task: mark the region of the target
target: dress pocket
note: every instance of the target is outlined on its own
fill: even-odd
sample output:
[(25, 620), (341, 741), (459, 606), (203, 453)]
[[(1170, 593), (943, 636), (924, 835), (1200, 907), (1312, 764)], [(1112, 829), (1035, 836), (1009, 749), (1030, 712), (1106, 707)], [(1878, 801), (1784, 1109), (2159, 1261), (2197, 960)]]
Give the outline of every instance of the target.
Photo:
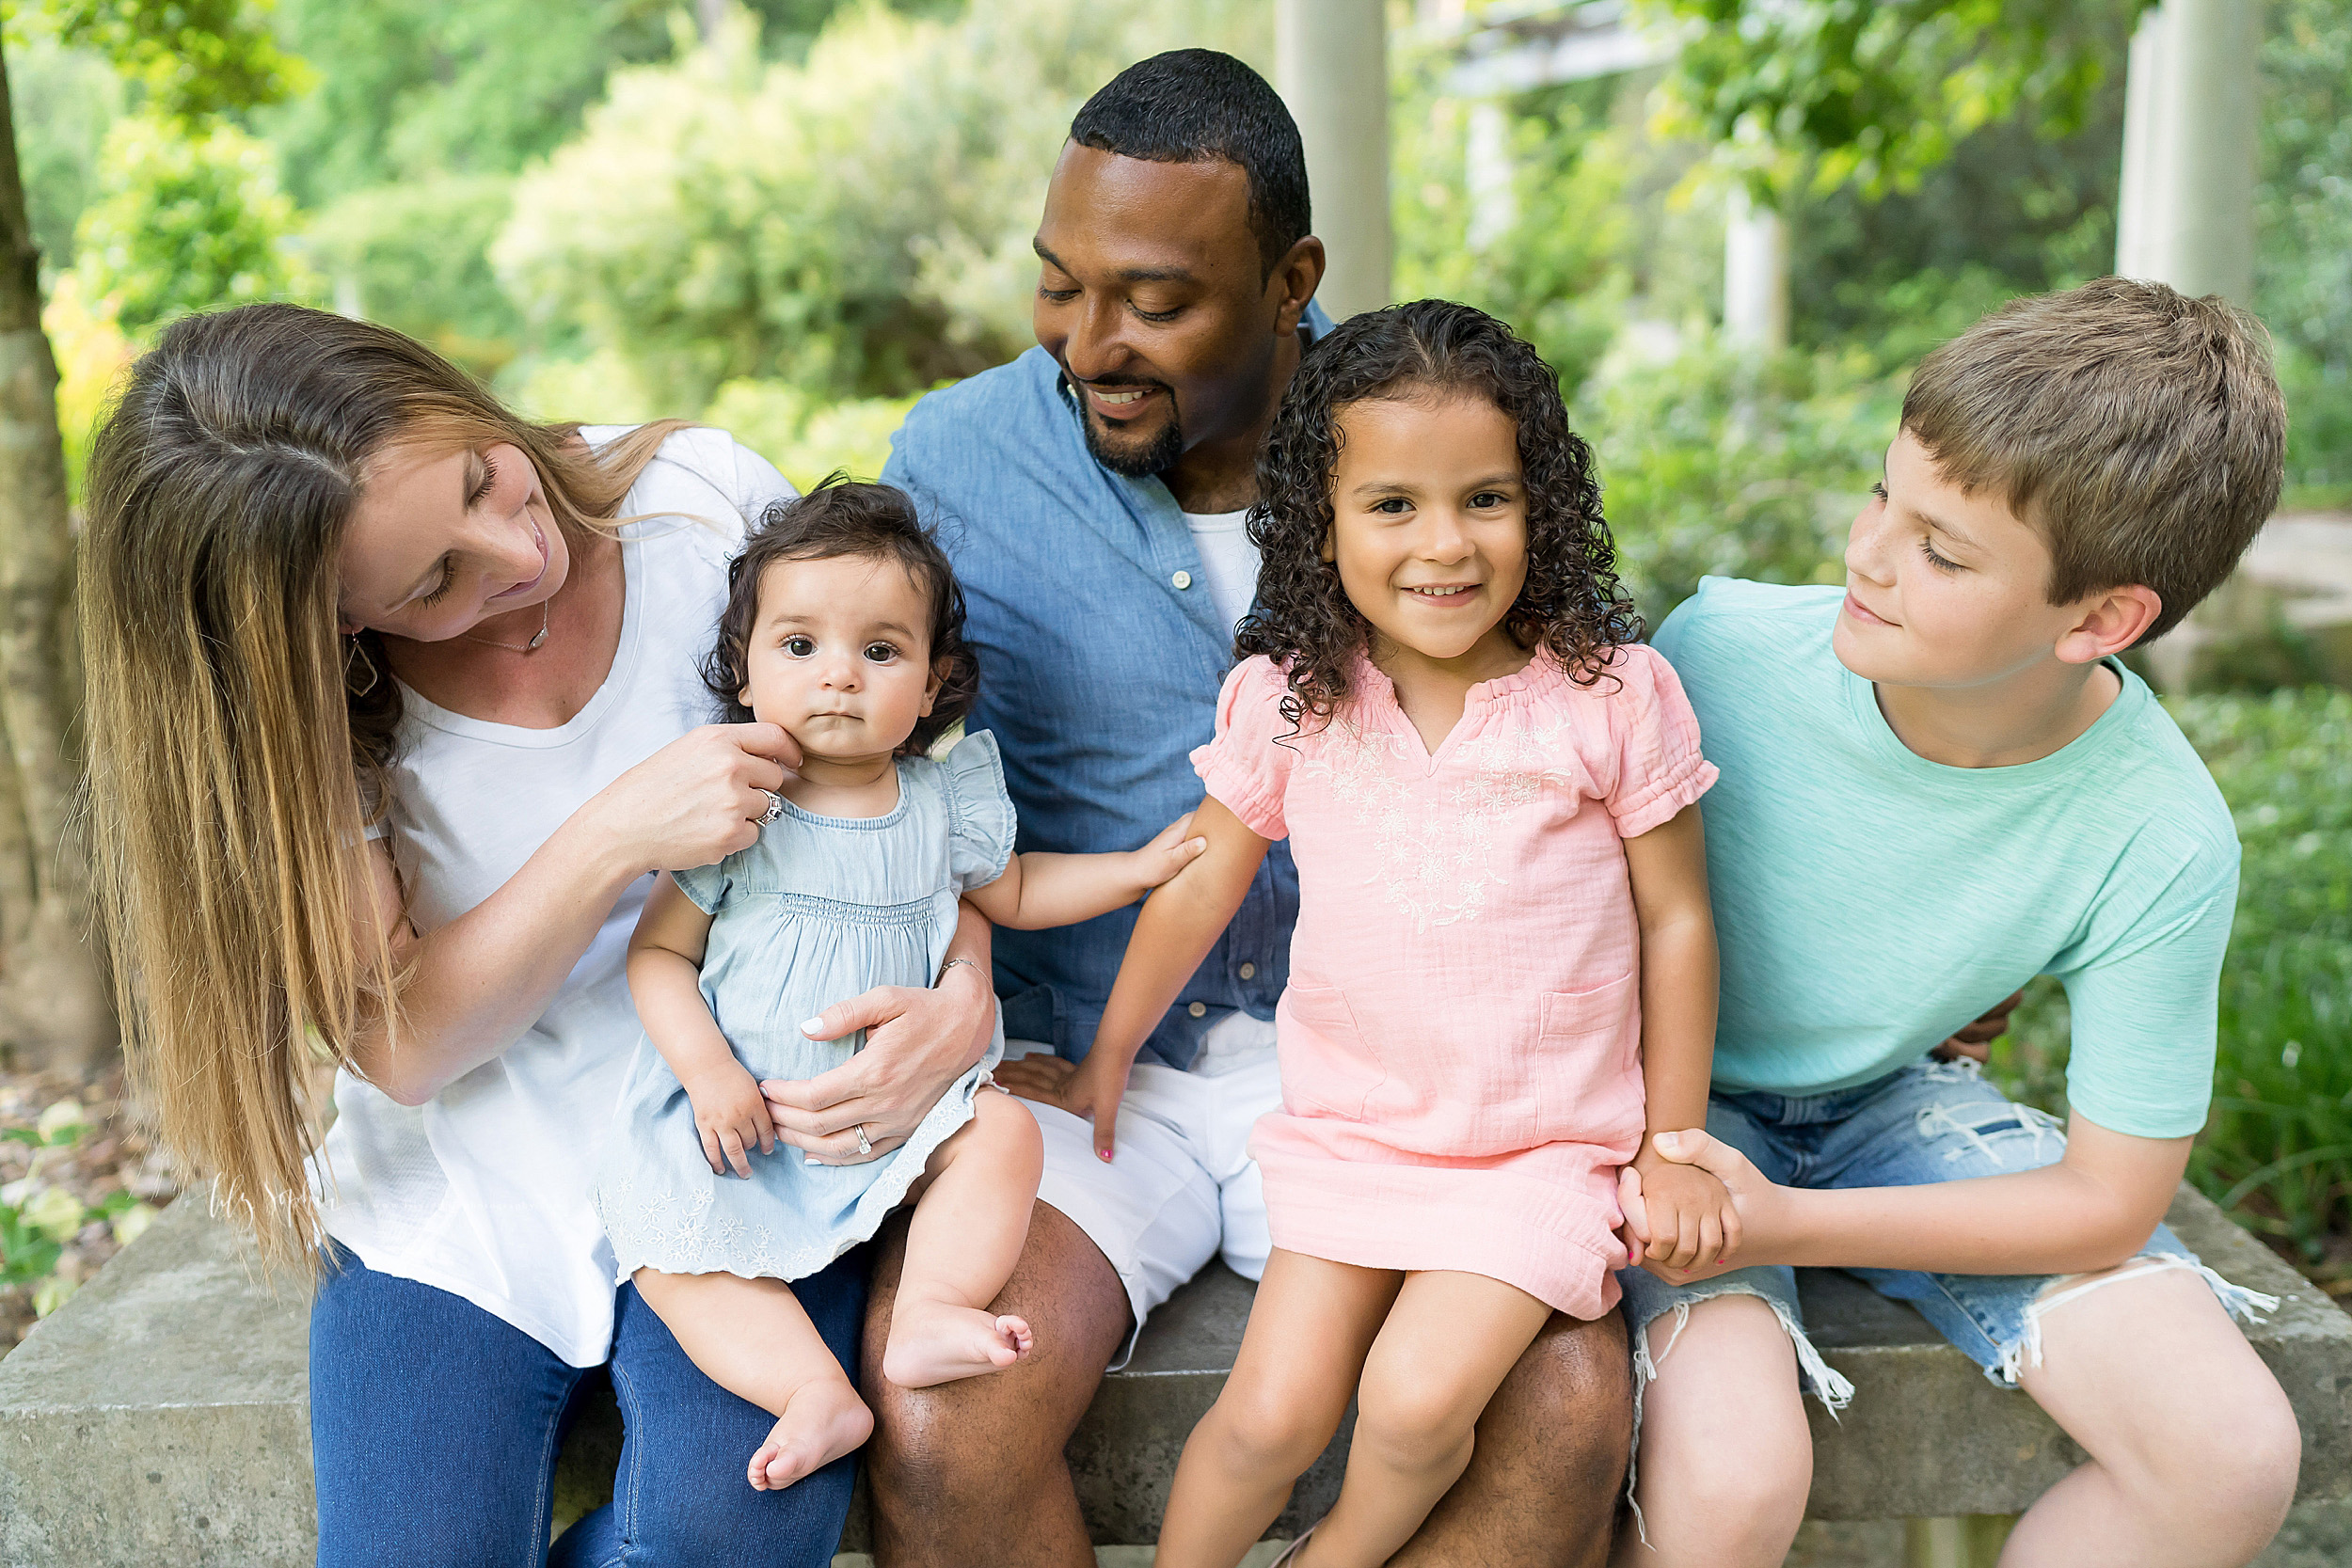
[(1284, 991), (1278, 1008), (1278, 1057), (1286, 1109), (1297, 1114), (1302, 1106), (1361, 1120), (1367, 1100), (1388, 1076), (1377, 1055), (1360, 1031), (1345, 995), (1336, 988), (1291, 985)]
[(1537, 1116), (1539, 1141), (1613, 1142), (1626, 1136), (1640, 1137), (1645, 1118), (1639, 1059), (1639, 973), (1584, 991), (1543, 993), (1540, 1028), (1541, 1067), (1537, 1074)]

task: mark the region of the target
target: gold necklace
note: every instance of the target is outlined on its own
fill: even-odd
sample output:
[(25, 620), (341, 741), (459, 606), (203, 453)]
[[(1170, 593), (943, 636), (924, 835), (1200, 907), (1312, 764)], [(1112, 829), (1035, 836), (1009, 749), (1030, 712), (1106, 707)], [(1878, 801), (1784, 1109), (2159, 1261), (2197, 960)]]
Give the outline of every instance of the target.
[(548, 634), (548, 616), (552, 599), (552, 594), (549, 599), (543, 602), (543, 621), (541, 628), (525, 643), (518, 644), (482, 638), (469, 634), (460, 634), (462, 640), (472, 641), (482, 644), (526, 654), (535, 651), (546, 641)]

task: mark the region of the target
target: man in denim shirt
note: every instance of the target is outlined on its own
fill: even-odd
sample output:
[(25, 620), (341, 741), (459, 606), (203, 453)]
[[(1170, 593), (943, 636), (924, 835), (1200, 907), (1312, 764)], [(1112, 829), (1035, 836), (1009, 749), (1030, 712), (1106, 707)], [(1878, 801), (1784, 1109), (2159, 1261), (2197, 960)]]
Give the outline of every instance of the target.
[[(1323, 271), (1296, 129), (1267, 84), (1231, 57), (1196, 49), (1132, 66), (1080, 110), (1046, 196), (1034, 319), (1040, 346), (1013, 362), (927, 397), (912, 411), (882, 476), (915, 496), (956, 562), (983, 680), (970, 726), (997, 734), (1025, 849), (1082, 852), (1133, 848), (1200, 800), (1188, 752), (1212, 737), (1215, 704), (1258, 572), (1241, 520), (1256, 495), (1256, 448), (1306, 344), (1329, 323), (1311, 301)], [(1151, 1038), (1120, 1107), (1115, 1161), (1096, 1157), (1090, 1124), (1056, 1102), (1092, 1039), (1136, 915), (1134, 908), (1069, 928), (996, 934), (995, 978), (1010, 1049), (998, 1079), (1031, 1100), (1046, 1139), (1045, 1174), (1023, 1260), (995, 1309), (1025, 1315), (1039, 1334), (1036, 1353), (1006, 1373), (916, 1391), (866, 1377), (881, 1420), (872, 1454), (877, 1552), (882, 1564), (1078, 1566), (1094, 1561), (1061, 1451), (1106, 1367), (1122, 1359), (1148, 1313), (1215, 1256), (1254, 1279), (1269, 1249), (1263, 1198), (1245, 1144), (1256, 1117), (1279, 1104), (1272, 1018), (1286, 977), (1297, 879), (1286, 845), (1276, 845), (1233, 924)], [(1624, 1467), (1630, 1417), (1623, 1329), (1614, 1315), (1597, 1324), (1555, 1320), (1489, 1406), (1471, 1469), (1395, 1563), (1599, 1562)], [(866, 1342), (884, 1342), (902, 1229), (877, 1270)]]

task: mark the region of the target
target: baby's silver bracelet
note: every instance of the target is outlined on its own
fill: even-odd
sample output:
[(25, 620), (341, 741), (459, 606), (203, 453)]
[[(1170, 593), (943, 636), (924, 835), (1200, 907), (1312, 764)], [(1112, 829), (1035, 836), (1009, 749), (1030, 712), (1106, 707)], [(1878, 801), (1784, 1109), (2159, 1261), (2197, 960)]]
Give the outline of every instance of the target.
[(988, 977), (980, 973), (979, 966), (971, 959), (960, 958), (950, 958), (943, 963), (937, 975), (934, 980), (934, 990), (944, 980), (948, 970), (959, 965), (973, 968), (985, 983)]

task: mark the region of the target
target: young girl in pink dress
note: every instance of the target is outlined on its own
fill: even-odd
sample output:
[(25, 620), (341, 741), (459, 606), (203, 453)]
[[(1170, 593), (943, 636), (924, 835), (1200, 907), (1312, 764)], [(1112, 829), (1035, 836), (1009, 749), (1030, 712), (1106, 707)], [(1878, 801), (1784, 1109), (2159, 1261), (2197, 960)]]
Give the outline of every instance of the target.
[(1239, 904), (1271, 840), (1289, 835), (1302, 884), (1289, 985), (1276, 1014), (1284, 1105), (1254, 1131), (1275, 1243), (1232, 1378), (1185, 1447), (1158, 1546), (1160, 1568), (1232, 1568), (1263, 1532), (1357, 1395), (1359, 1414), (1338, 1504), (1284, 1559), (1322, 1568), (1385, 1563), (1464, 1470), (1486, 1402), (1554, 1311), (1594, 1319), (1617, 1304), (1617, 1169), (1633, 1162), (1660, 1239), (1647, 1253), (1682, 1268), (1728, 1251), (1737, 1230), (1720, 1184), (1648, 1151), (1644, 1132), (1703, 1126), (1716, 1008), (1716, 961), (1697, 800), (1715, 779), (1675, 673), (1646, 646), (1617, 582), (1587, 448), (1569, 429), (1554, 374), (1507, 326), (1466, 306), (1426, 300), (1353, 318), (1307, 354), (1267, 439), (1248, 531), (1263, 554), (1257, 610), (1242, 626), (1213, 742), (1193, 753), (1208, 795), (1192, 822), (1209, 848), (1146, 904), (1093, 1045), (1063, 1101), (1094, 1117), (1103, 1158), (1132, 1058)]

